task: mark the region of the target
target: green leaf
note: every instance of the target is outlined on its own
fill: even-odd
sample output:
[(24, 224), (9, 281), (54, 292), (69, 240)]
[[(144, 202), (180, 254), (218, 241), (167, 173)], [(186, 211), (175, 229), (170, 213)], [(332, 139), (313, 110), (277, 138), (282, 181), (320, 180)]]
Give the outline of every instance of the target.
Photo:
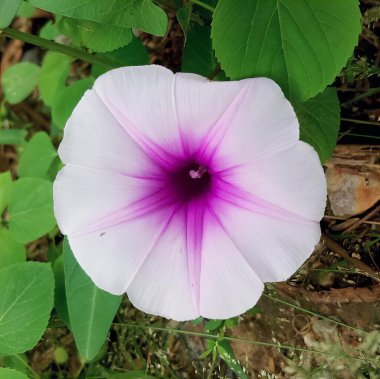
[(28, 370), (28, 360), (24, 352), (20, 354), (13, 355), (7, 356), (5, 356), (1, 358), (2, 364), (6, 367), (14, 369), (22, 373), (27, 374)]
[(187, 34), (189, 27), (190, 21), (192, 13), (192, 3), (188, 2), (185, 6), (178, 9), (176, 13), (176, 16), (179, 23), (183, 31), (185, 38), (185, 42), (187, 38)]
[(218, 342), (218, 345), (217, 349), (220, 356), (226, 363), (230, 368), (236, 374), (239, 379), (248, 379), (248, 376), (237, 360), (233, 351), (228, 341), (224, 340)]
[(63, 165), (59, 157), (60, 156), (56, 156), (51, 165), (49, 168), (47, 175), (50, 181), (54, 181), (59, 171), (62, 169)]
[[(97, 287), (86, 274), (79, 265), (74, 256), (66, 239), (64, 242), (63, 252), (66, 292), (68, 309), (70, 318), (70, 322), (78, 350), (84, 357), (88, 361), (94, 358), (103, 344), (107, 336), (110, 326), (123, 297), (113, 295), (102, 290)], [(87, 253), (91, 254), (91, 250)]]
[(29, 18), (33, 16), (36, 10), (37, 9), (25, 1), (22, 1), (21, 5), (18, 10), (17, 12), (17, 16), (27, 18)]
[(252, 316), (255, 316), (259, 314), (260, 313), (262, 313), (262, 309), (261, 307), (256, 305), (256, 306), (253, 307), (246, 312), (248, 314)]
[(239, 317), (234, 317), (232, 318), (226, 319), (224, 323), (224, 326), (227, 328), (232, 328), (238, 324), (239, 322)]
[(0, 379), (28, 379), (28, 377), (24, 374), (20, 372), (13, 369), (7, 368), (0, 368)]
[(0, 229), (0, 269), (13, 264), (25, 262), (26, 258), (26, 251), (24, 245), (14, 240), (12, 236), (10, 231), (6, 229)]
[[(206, 20), (211, 20), (211, 18), (213, 14), (210, 10), (203, 7), (195, 3), (193, 5), (193, 15), (195, 14), (199, 14), (200, 18)], [(201, 0), (202, 2), (203, 3), (210, 6), (211, 6), (214, 10), (218, 2), (218, 0)]]
[(17, 11), (21, 4), (22, 0), (0, 0), (0, 29), (2, 29), (8, 27), (11, 23), (13, 19), (17, 12)]
[(22, 129), (6, 129), (4, 130), (0, 130), (0, 145), (4, 144), (13, 145), (23, 145), (25, 142), (25, 138), (27, 134), (27, 131)]
[(21, 156), (18, 172), (20, 177), (36, 177), (44, 179), (48, 179), (47, 173), (53, 161), (56, 157), (57, 153), (47, 133), (43, 132), (37, 132), (30, 140)]
[(287, 0), (220, 0), (213, 15), (212, 32), (213, 45), (218, 59), (227, 75), (233, 79), (265, 76), (275, 80), (290, 98), (306, 100), (323, 91), (327, 85), (331, 83), (345, 65), (358, 41), (358, 37), (361, 31), (361, 17), (358, 0), (343, 0), (325, 1), (322, 6), (320, 0), (291, 1)]
[(57, 95), (65, 86), (65, 81), (70, 69), (70, 64), (73, 59), (63, 54), (52, 52), (48, 52), (45, 56), (43, 62), (40, 74), (38, 80), (38, 84), (42, 100), (48, 105), (51, 106), (55, 99)]
[(312, 145), (318, 153), (321, 161), (323, 163), (330, 158), (336, 145), (337, 138), (340, 124), (340, 105), (335, 88), (327, 88), (324, 92), (305, 102), (297, 102), (293, 104), (300, 123), (300, 139)]
[(39, 37), (50, 40), (54, 40), (55, 38), (59, 36), (60, 33), (57, 24), (57, 22), (52, 23), (54, 22), (51, 20), (49, 20), (41, 29), (39, 33)]
[(1, 219), (1, 215), (8, 204), (10, 199), (12, 183), (12, 178), (9, 170), (8, 172), (1, 173), (0, 176), (0, 217)]
[(11, 104), (16, 104), (21, 102), (28, 97), (36, 86), (38, 77), (40, 71), (40, 67), (35, 64), (27, 62), (22, 62), (11, 66), (7, 69), (5, 71), (2, 77), (2, 84), (6, 100)]
[(204, 359), (212, 353), (213, 353), (215, 348), (216, 342), (214, 341), (212, 341), (212, 345), (199, 356), (199, 359)]
[(205, 319), (201, 316), (196, 319), (190, 321), (195, 325), (200, 325), (204, 320)]
[(224, 321), (222, 320), (208, 320), (205, 325), (205, 329), (208, 331), (213, 331), (218, 329), (223, 326)]
[(34, 178), (21, 178), (13, 183), (13, 187), (10, 201), (8, 209), (9, 215), (9, 224), (13, 237), (19, 242), (26, 243), (30, 242), (38, 238), (51, 231), (55, 225), (55, 220), (53, 212), (53, 204), (52, 183), (46, 180)]
[(197, 24), (193, 24), (187, 35), (187, 39), (183, 50), (182, 63), (182, 71), (199, 74), (203, 76), (208, 77), (212, 74), (215, 69), (217, 64), (212, 47), (212, 44), (210, 36), (211, 30), (208, 26), (201, 26)]
[(0, 355), (8, 355), (20, 353), (29, 350), (35, 346), (43, 334), (48, 322), (53, 305), (54, 279), (50, 264), (35, 262), (27, 262), (12, 265), (0, 270), (0, 307)]
[(92, 0), (90, 6), (88, 0), (28, 0), (31, 4), (37, 7), (54, 13), (73, 18), (93, 21), (105, 24), (127, 28), (135, 27), (149, 33), (162, 36), (165, 34), (168, 22), (165, 12), (159, 7), (154, 4), (152, 0), (114, 0), (111, 4), (102, 0)]
[(58, 314), (60, 316), (67, 326), (71, 328), (68, 310), (66, 294), (64, 269), (63, 254), (56, 259), (53, 266), (53, 270), (55, 279), (55, 307)]
[(93, 78), (86, 78), (77, 81), (61, 90), (52, 105), (52, 118), (55, 125), (58, 129), (63, 130), (67, 121), (75, 107), (87, 89), (89, 89), (92, 87), (94, 80)]
[[(144, 65), (149, 64), (149, 56), (147, 51), (145, 47), (142, 43), (138, 38), (133, 37), (131, 43), (124, 47), (103, 55), (115, 62), (115, 67), (131, 66)], [(93, 65), (92, 68), (92, 74), (95, 78), (107, 71), (103, 66)]]
[(99, 53), (111, 51), (124, 46), (130, 43), (132, 39), (132, 34), (131, 29), (118, 26), (110, 25), (87, 20), (80, 20), (69, 18), (63, 18), (60, 23), (60, 30), (65, 34), (72, 38), (78, 44)]

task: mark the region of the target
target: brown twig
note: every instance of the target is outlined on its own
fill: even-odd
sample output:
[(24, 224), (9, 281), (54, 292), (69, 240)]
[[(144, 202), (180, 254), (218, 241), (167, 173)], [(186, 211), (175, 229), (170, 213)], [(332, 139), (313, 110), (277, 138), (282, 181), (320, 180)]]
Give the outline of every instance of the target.
[(322, 238), (329, 249), (347, 261), (348, 264), (357, 269), (365, 273), (374, 280), (380, 284), (380, 274), (367, 265), (363, 262), (355, 258), (351, 257), (343, 247), (333, 240), (327, 236), (323, 234)]
[[(11, 40), (6, 46), (1, 58), (0, 73), (0, 77), (6, 69), (10, 66), (20, 61), (23, 51), (23, 47), (25, 42), (18, 40)], [(14, 23), (14, 27), (19, 30), (23, 32), (29, 32), (31, 28), (31, 21), (27, 19), (23, 18), (18, 18)]]
[(50, 131), (50, 122), (44, 118), (41, 114), (24, 102), (19, 104), (10, 106), (10, 108), (14, 110), (17, 113), (23, 112), (31, 121), (34, 125), (39, 127), (41, 129), (48, 132)]
[(294, 286), (282, 281), (281, 283), (276, 283), (275, 288), (281, 295), (290, 298), (299, 300), (300, 295), (306, 300), (314, 303), (325, 304), (355, 303), (368, 303), (375, 302), (380, 300), (380, 286), (376, 285), (365, 287), (355, 288), (351, 287), (345, 288), (338, 288), (340, 289), (332, 288), (327, 291), (311, 291), (304, 288)]
[(367, 220), (373, 216), (378, 212), (380, 211), (380, 205), (376, 207), (371, 211), (363, 217), (349, 227), (343, 232), (346, 233), (350, 232), (354, 230), (363, 222)]
[[(328, 215), (325, 215), (324, 214), (323, 219), (327, 220), (331, 220), (346, 221), (351, 219), (349, 219), (342, 217), (332, 216)], [(380, 225), (380, 221), (370, 221), (364, 220), (366, 221), (361, 220), (362, 223), (372, 225)], [(358, 218), (355, 218), (351, 220), (353, 220), (356, 222), (357, 220), (358, 222)], [(351, 223), (350, 227), (352, 225)]]

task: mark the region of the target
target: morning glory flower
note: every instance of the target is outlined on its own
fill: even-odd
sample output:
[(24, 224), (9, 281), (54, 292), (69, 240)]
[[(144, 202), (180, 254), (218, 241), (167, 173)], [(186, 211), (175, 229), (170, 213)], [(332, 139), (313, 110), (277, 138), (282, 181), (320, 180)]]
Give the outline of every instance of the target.
[(54, 184), (55, 213), (62, 233), (66, 235), (76, 259), (97, 286), (113, 294), (127, 293), (132, 303), (143, 311), (177, 320), (188, 320), (202, 316), (215, 319), (223, 319), (238, 315), (255, 305), (263, 290), (263, 282), (282, 281), (292, 275), (312, 252), (320, 237), (319, 221), (323, 214), (326, 197), (325, 177), (317, 154), (311, 146), (299, 140), (299, 124), (293, 109), (277, 84), (265, 77), (227, 82), (213, 82), (194, 74), (173, 73), (163, 67), (151, 65), (115, 69), (99, 77), (79, 102), (67, 123), (59, 154), (65, 166), (60, 172)]

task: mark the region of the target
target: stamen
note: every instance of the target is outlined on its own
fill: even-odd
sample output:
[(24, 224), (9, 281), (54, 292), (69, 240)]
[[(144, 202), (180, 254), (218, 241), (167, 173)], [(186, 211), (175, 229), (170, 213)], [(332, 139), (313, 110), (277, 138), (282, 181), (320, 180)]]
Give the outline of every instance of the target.
[(190, 169), (189, 174), (192, 179), (198, 179), (202, 178), (202, 177), (207, 171), (205, 167), (201, 166), (199, 166), (198, 170), (191, 170)]

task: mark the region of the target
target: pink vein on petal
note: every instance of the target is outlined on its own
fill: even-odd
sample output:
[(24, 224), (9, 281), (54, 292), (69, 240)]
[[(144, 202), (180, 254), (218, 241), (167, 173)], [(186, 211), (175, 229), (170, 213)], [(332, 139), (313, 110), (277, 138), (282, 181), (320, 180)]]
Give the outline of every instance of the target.
[(184, 156), (188, 155), (189, 153), (189, 148), (183, 133), (182, 130), (178, 115), (178, 110), (176, 98), (177, 75), (173, 75), (173, 80), (171, 89), (171, 93), (172, 105), (174, 113), (175, 118), (175, 122), (178, 129), (180, 143), (183, 151)]
[(149, 195), (142, 197), (131, 204), (127, 205), (123, 208), (106, 215), (79, 229), (72, 234), (74, 236), (80, 236), (98, 231), (100, 232), (115, 226), (138, 219), (139, 218), (152, 215), (153, 213), (161, 210), (170, 208), (173, 204), (172, 199), (160, 189)]
[(115, 107), (98, 93), (95, 88), (92, 88), (110, 113), (121, 126), (128, 134), (147, 155), (154, 161), (159, 165), (164, 168), (169, 169), (173, 167), (172, 161), (178, 158), (168, 152), (161, 146), (152, 141), (151, 139), (139, 131), (139, 129), (129, 120), (125, 114), (123, 114)]
[(200, 157), (204, 157), (206, 155), (209, 162), (211, 161), (220, 143), (223, 139), (231, 125), (233, 120), (236, 116), (243, 102), (248, 91), (249, 83), (246, 83), (239, 91), (233, 100), (227, 108), (217, 120), (208, 132), (200, 147), (199, 148), (198, 153)]
[(204, 213), (208, 203), (207, 199), (201, 199), (196, 199), (185, 205), (184, 220), (186, 227), (186, 242), (187, 262), (189, 278), (191, 288), (193, 304), (197, 313), (199, 313), (200, 293), (201, 256), (202, 253)]
[(253, 212), (259, 214), (288, 221), (307, 224), (314, 223), (314, 221), (294, 213), (272, 203), (255, 196), (240, 188), (219, 178), (218, 183), (215, 189), (214, 196), (230, 204)]
[(240, 250), (234, 239), (233, 239), (218, 215), (211, 206), (208, 209), (211, 215), (220, 227), (227, 237), (231, 242), (239, 253), (239, 254), (256, 278), (258, 278), (258, 276), (253, 267), (249, 264), (247, 260)]
[(136, 277), (139, 271), (154, 249), (164, 234), (169, 229), (170, 225), (173, 221), (174, 216), (176, 215), (178, 211), (181, 207), (181, 205), (177, 205), (176, 207), (173, 207), (173, 209), (169, 216), (164, 222), (163, 226), (160, 230), (158, 234), (147, 253), (143, 259), (140, 263), (129, 283), (128, 287), (125, 289), (127, 290), (129, 286), (130, 286)]

